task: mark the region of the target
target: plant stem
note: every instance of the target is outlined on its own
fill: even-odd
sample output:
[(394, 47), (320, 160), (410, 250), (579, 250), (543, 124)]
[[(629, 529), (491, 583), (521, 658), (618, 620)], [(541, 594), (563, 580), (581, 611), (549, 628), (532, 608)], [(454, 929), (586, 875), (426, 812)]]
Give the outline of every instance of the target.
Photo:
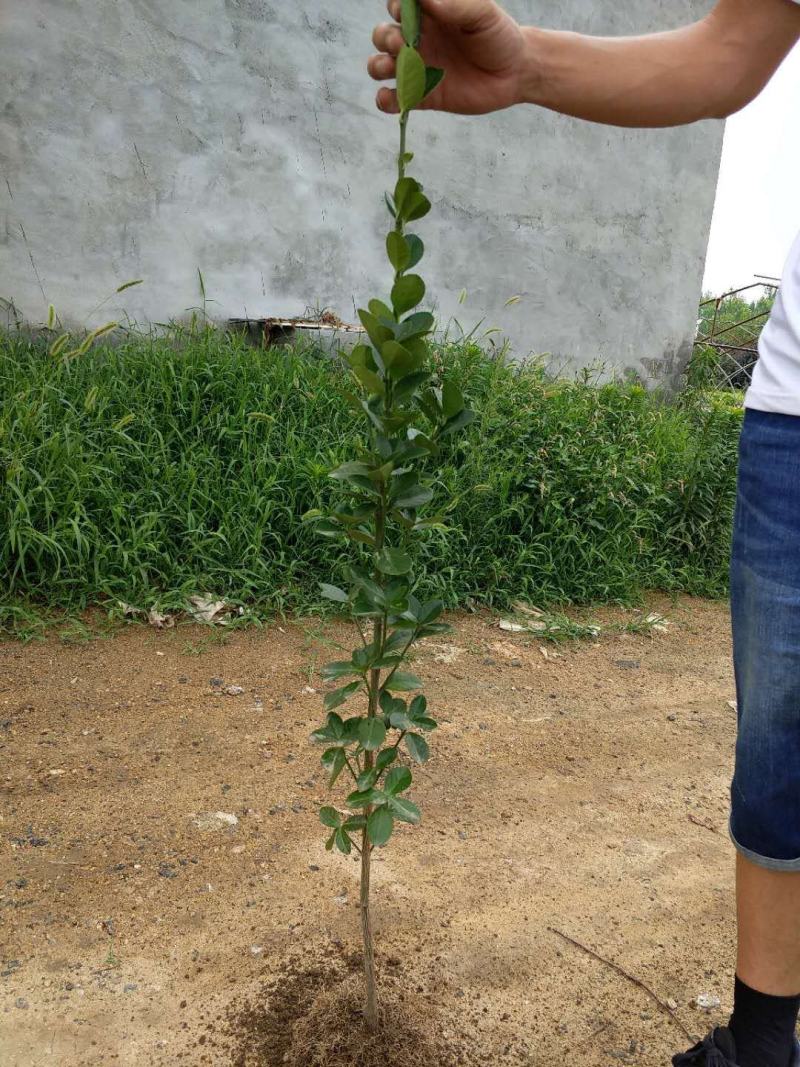
[[(377, 1027), (377, 995), (374, 950), (370, 907), (371, 843), (365, 826), (362, 835), (360, 897), (360, 908), (363, 940), (366, 987), (365, 1021), (368, 1029), (374, 1031)], [(387, 512), (388, 508), (387, 491), (384, 485), (375, 519), (375, 537), (376, 581), (381, 581), (381, 576), (377, 568), (377, 558), (385, 544)], [(378, 714), (381, 685), (381, 669), (374, 669), (370, 672), (368, 717), (372, 718)], [(400, 147), (397, 163), (399, 180), (405, 176), (406, 139), (409, 116), (407, 111), (402, 113), (400, 120)], [(388, 625), (388, 615), (385, 610), (383, 615), (375, 620), (373, 631), (374, 646), (380, 658), (386, 640)], [(391, 382), (387, 375), (385, 403), (386, 415), (390, 414), (393, 404)], [(365, 771), (374, 767), (373, 754), (367, 751), (364, 758)], [(396, 231), (402, 234), (404, 229), (403, 219), (397, 218)], [(373, 809), (368, 806), (365, 810), (365, 816), (368, 820)], [(402, 272), (398, 271), (395, 276), (396, 281)]]
[(377, 1001), (375, 963), (370, 907), (371, 847), (365, 828), (363, 832), (361, 858), (360, 906), (364, 951), (364, 957), (366, 988), (365, 1021), (368, 1029), (373, 1032), (377, 1027)]
[[(366, 827), (362, 831), (360, 902), (366, 987), (365, 1021), (369, 1030), (374, 1031), (377, 1027), (377, 994), (373, 939), (370, 906), (371, 844)], [(370, 671), (368, 716), (373, 719), (378, 713), (381, 682), (381, 672), (378, 667)], [(376, 515), (376, 532), (375, 557), (383, 549), (385, 541), (386, 513), (386, 494), (384, 489)], [(385, 640), (387, 617), (385, 613), (375, 620), (373, 631), (374, 645), (381, 655)], [(365, 770), (371, 770), (375, 764), (372, 752), (366, 751), (364, 755)], [(373, 808), (367, 806), (364, 817), (369, 818)], [(380, 577), (376, 568), (376, 579)]]

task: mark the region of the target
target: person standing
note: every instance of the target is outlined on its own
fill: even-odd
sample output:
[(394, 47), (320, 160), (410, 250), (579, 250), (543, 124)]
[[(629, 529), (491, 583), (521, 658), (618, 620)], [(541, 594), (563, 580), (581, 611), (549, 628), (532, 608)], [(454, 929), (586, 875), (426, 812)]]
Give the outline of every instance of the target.
[[(719, 1027), (694, 1048), (673, 1058), (674, 1067), (800, 1067), (800, 1046), (794, 1038), (800, 1005), (800, 235), (792, 250), (772, 315), (760, 339), (760, 356), (745, 403), (731, 572), (731, 593), (739, 725), (730, 828), (737, 855), (738, 949), (733, 1013), (728, 1027)], [(602, 38), (520, 25), (493, 0), (421, 0), (426, 24), (421, 49), (428, 64), (446, 69), (446, 78), (421, 106), (470, 116), (530, 104), (592, 122), (629, 127), (666, 127), (729, 116), (750, 102), (764, 87), (800, 37), (800, 0), (720, 0), (706, 18), (676, 30), (636, 37)], [(375, 28), (368, 72), (377, 81), (393, 80), (402, 39), (399, 0), (387, 4), (392, 19)], [(396, 90), (384, 85), (376, 101), (383, 112), (397, 113)]]

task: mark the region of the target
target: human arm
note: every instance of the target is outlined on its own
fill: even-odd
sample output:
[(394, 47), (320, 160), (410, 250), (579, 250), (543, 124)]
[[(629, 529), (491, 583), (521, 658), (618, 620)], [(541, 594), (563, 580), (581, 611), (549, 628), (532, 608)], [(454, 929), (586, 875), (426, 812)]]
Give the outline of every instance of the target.
[[(421, 0), (426, 24), (421, 49), (428, 63), (446, 69), (447, 77), (422, 106), (466, 114), (481, 114), (526, 102), (594, 122), (627, 127), (659, 127), (680, 125), (706, 118), (724, 118), (741, 108), (760, 92), (800, 36), (800, 4), (790, 0), (720, 0), (706, 18), (676, 30), (636, 37), (606, 38), (520, 26), (493, 0)], [(403, 41), (397, 24), (385, 23), (376, 28), (373, 40), (380, 53), (369, 60), (370, 75), (380, 81), (395, 77), (395, 57)], [(387, 111), (397, 110), (395, 90), (383, 87), (378, 93), (378, 106)], [(399, 17), (399, 0), (389, 0), (390, 15)]]

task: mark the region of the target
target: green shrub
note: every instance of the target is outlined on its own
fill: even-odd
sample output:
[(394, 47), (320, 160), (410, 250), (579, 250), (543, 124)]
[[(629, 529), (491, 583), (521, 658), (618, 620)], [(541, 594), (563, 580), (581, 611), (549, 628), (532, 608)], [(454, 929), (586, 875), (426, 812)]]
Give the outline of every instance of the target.
[[(44, 346), (17, 336), (0, 337), (0, 603), (20, 598), (73, 610), (105, 598), (172, 608), (200, 590), (269, 610), (318, 608), (318, 586), (345, 560), (346, 550), (319, 538), (298, 519), (307, 510), (328, 505), (334, 490), (327, 471), (354, 454), (359, 421), (343, 397), (348, 382), (343, 365), (315, 351), (257, 350), (208, 329), (166, 339), (134, 337), (116, 347), (101, 345), (68, 362), (49, 357)], [(450, 499), (449, 535), (431, 530), (418, 549), (424, 594), (455, 603), (501, 604), (527, 595), (542, 603), (632, 599), (644, 587), (717, 595), (724, 594), (740, 412), (729, 400), (699, 392), (671, 405), (633, 385), (549, 381), (537, 366), (521, 367), (488, 357), (473, 345), (448, 345), (436, 358), (463, 383), (479, 419), (435, 465), (442, 499)]]

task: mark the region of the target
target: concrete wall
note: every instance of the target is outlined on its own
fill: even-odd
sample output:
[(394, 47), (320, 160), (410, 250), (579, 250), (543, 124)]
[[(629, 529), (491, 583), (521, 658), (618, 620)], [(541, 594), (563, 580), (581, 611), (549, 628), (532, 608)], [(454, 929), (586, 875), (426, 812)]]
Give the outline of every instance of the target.
[[(382, 249), (387, 220), (381, 198), (392, 171), (397, 126), (373, 108), (374, 87), (364, 73), (372, 23), (384, 15), (382, 0), (291, 0), (10, 0), (0, 8), (0, 295), (12, 299), (28, 321), (41, 321), (51, 301), (68, 321), (95, 324), (125, 310), (138, 321), (174, 318), (199, 301), (197, 271), (202, 269), (214, 316), (298, 315), (309, 305), (332, 307), (346, 320), (388, 280)], [(434, 212), (419, 227), (431, 250), (424, 267), (443, 322), (455, 315), (466, 328), (479, 319), (509, 335), (518, 355), (541, 351), (582, 366), (600, 359), (653, 380), (672, 373), (692, 336), (721, 147), (722, 123), (657, 133), (600, 128), (527, 108), (477, 120), (435, 115), (415, 117), (411, 134), (416, 173), (434, 202)], [(621, 5), (615, 0), (508, 0), (511, 11), (524, 20), (597, 33), (630, 33), (676, 26), (701, 14), (709, 5), (698, 0), (647, 0)], [(95, 313), (91, 310), (118, 285), (136, 277), (146, 281)]]

